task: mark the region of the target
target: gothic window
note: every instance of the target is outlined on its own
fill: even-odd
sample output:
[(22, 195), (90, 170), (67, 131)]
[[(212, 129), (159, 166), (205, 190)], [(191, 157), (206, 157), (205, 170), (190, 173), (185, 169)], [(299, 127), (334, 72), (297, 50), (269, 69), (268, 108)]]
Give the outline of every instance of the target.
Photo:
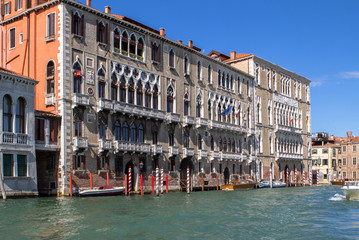
[(132, 123), (130, 127), (131, 135), (131, 142), (136, 142), (137, 138), (136, 137), (136, 131), (137, 131), (136, 127), (134, 123)]
[(82, 135), (82, 128), (83, 120), (80, 114), (78, 113), (74, 113), (73, 127), (74, 135), (74, 136), (79, 137), (83, 136)]
[(210, 99), (208, 102), (208, 119), (211, 120), (212, 120), (212, 107)]
[(212, 135), (211, 137), (211, 143), (210, 141), (211, 146), (211, 150), (214, 151), (215, 148), (214, 143), (214, 139)]
[(142, 106), (143, 104), (143, 90), (142, 85), (140, 80), (137, 85), (137, 93), (136, 97), (137, 105)]
[(189, 69), (190, 65), (188, 56), (186, 55), (184, 59), (184, 74), (187, 75), (189, 74)]
[(99, 116), (99, 139), (106, 139), (107, 131), (107, 121), (104, 116)]
[(200, 134), (198, 134), (197, 143), (198, 149), (202, 149), (202, 138)]
[(174, 130), (172, 129), (170, 129), (168, 135), (169, 133), (168, 138), (168, 142), (169, 146), (174, 146), (174, 139), (175, 141), (174, 134)]
[(130, 53), (130, 57), (135, 58), (136, 58), (136, 38), (134, 34), (132, 34), (130, 40), (129, 49)]
[(120, 85), (120, 101), (122, 102), (126, 102), (126, 81), (124, 77), (125, 76), (121, 76)]
[(3, 131), (6, 132), (12, 132), (12, 110), (11, 108), (12, 104), (12, 100), (10, 96), (9, 95), (5, 95), (3, 98)]
[(173, 112), (173, 108), (174, 94), (174, 90), (172, 86), (170, 85), (167, 89), (167, 112)]
[(121, 138), (121, 125), (119, 120), (116, 120), (115, 125), (114, 123), (115, 128), (114, 126), (114, 132), (115, 140), (120, 140)]
[(158, 140), (158, 131), (157, 126), (153, 126), (152, 131), (152, 142), (153, 144), (157, 144)]
[(149, 83), (146, 83), (145, 88), (145, 107), (146, 107), (150, 108), (151, 106), (151, 100), (152, 96), (151, 89)]
[(113, 36), (114, 52), (120, 53), (120, 31), (116, 28), (114, 31)]
[(144, 42), (142, 38), (140, 38), (137, 45), (137, 58), (138, 60), (143, 61), (144, 53)]
[(144, 143), (144, 128), (142, 124), (140, 124), (138, 128), (138, 142), (140, 143)]
[(184, 96), (184, 116), (188, 116), (189, 112), (190, 103), (188, 94), (187, 92)]
[(212, 84), (212, 68), (210, 64), (208, 67), (208, 83), (211, 84)]
[(218, 143), (219, 147), (219, 151), (222, 151), (223, 149), (223, 147), (222, 138), (219, 139), (219, 145)]
[(133, 104), (134, 104), (134, 93), (135, 89), (133, 80), (131, 77), (129, 81), (128, 94), (128, 103)]
[(107, 41), (107, 34), (108, 24), (104, 24), (102, 21), (98, 21), (97, 24), (97, 42), (103, 43), (105, 44), (109, 43)]
[(189, 147), (190, 136), (188, 131), (186, 130), (185, 129), (184, 133), (183, 137), (184, 135), (183, 144), (186, 149), (187, 148)]
[(202, 65), (200, 61), (198, 61), (197, 66), (197, 78), (198, 80), (202, 80)]
[(97, 76), (98, 74), (98, 97), (101, 98), (105, 98), (105, 91), (106, 85), (105, 72), (102, 66), (98, 71)]
[(55, 68), (54, 63), (53, 61), (49, 61), (47, 65), (46, 74), (47, 89), (46, 92), (47, 94), (51, 94), (54, 93), (55, 85)]
[(117, 101), (118, 99), (118, 93), (117, 78), (116, 73), (112, 73), (111, 78), (111, 100)]
[(198, 94), (196, 101), (196, 117), (201, 117), (201, 107), (202, 103), (201, 94)]
[(72, 33), (79, 36), (84, 36), (84, 16), (79, 16), (81, 15), (77, 12), (75, 12), (72, 16)]
[(152, 61), (157, 62), (157, 63), (161, 62), (161, 55), (160, 57), (161, 51), (161, 46), (158, 44), (154, 42), (152, 44)]
[(129, 40), (128, 39), (128, 35), (126, 31), (124, 32), (123, 32), (121, 40), (121, 54), (122, 54), (127, 56), (129, 51), (128, 48), (129, 48), (128, 44)]
[(125, 141), (129, 141), (129, 130), (127, 122), (125, 122), (123, 123), (122, 132), (122, 140)]
[(221, 106), (222, 105), (218, 104), (217, 117), (218, 115), (218, 121), (221, 121)]
[(222, 85), (221, 84), (221, 72), (219, 69), (218, 74), (218, 86)]
[(18, 97), (16, 108), (16, 133), (25, 133), (25, 99), (21, 97), (19, 99)]
[(153, 107), (154, 109), (158, 109), (158, 97), (159, 93), (158, 92), (158, 88), (156, 84), (153, 89)]
[(77, 60), (73, 66), (73, 92), (76, 93), (82, 93), (82, 75), (81, 66)]

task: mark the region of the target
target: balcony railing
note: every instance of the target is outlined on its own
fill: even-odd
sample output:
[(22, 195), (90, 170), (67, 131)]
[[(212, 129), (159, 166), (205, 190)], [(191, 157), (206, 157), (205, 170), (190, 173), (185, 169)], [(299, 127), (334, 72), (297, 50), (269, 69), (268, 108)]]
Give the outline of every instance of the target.
[(169, 155), (171, 156), (175, 156), (179, 154), (179, 147), (175, 146), (170, 146), (169, 149)]
[(165, 120), (166, 118), (166, 112), (159, 110), (145, 107), (132, 104), (130, 104), (122, 102), (115, 102), (114, 107), (114, 111), (116, 112), (123, 113), (134, 116), (144, 117), (148, 119)]
[(196, 126), (197, 128), (204, 127), (204, 128), (208, 127), (209, 123), (209, 120), (207, 119), (198, 117), (197, 119), (196, 117)]
[(303, 154), (293, 153), (287, 153), (277, 152), (275, 155), (277, 160), (281, 159), (298, 160), (302, 160), (303, 158)]
[(87, 150), (88, 146), (88, 138), (86, 137), (73, 137), (73, 145), (74, 143), (73, 150), (76, 151), (83, 150)]
[(183, 118), (183, 122), (184, 126), (194, 125), (194, 117), (188, 116), (184, 116)]
[(180, 123), (181, 119), (180, 121), (180, 114), (174, 113), (167, 113), (166, 116), (166, 120), (170, 123)]
[(150, 149), (150, 144), (142, 143), (136, 143), (119, 140), (115, 140), (114, 143), (115, 152), (133, 152), (146, 153), (150, 153), (151, 147)]
[(11, 144), (18, 145), (16, 144), (23, 145), (27, 145), (28, 143), (28, 136), (27, 134), (19, 133), (1, 132), (1, 143), (4, 144)]
[(194, 149), (192, 148), (183, 148), (183, 153), (184, 157), (190, 157), (194, 156)]
[(209, 120), (208, 127), (209, 125), (209, 128), (221, 130), (228, 131), (232, 131), (240, 133), (244, 133), (245, 131), (245, 127), (240, 126), (235, 124), (221, 122), (213, 120)]
[(98, 140), (99, 142), (99, 152), (109, 151), (112, 150), (112, 140), (104, 139), (100, 139)]
[(275, 127), (275, 132), (284, 132), (288, 133), (301, 134), (302, 132), (302, 130), (301, 129), (289, 126), (286, 126), (281, 124), (277, 124)]
[(213, 160), (218, 159), (216, 160), (220, 159), (220, 152), (218, 151), (211, 151), (210, 155), (210, 159)]
[(152, 145), (152, 152), (155, 154), (162, 154), (163, 152), (163, 150), (162, 145), (154, 144), (156, 145)]
[(72, 99), (73, 103), (72, 104), (73, 108), (80, 106), (85, 106), (85, 107), (89, 106), (90, 102), (89, 104), (89, 97), (88, 95), (78, 94), (75, 93)]
[(114, 107), (113, 106), (113, 102), (111, 100), (107, 99), (98, 99), (97, 104), (97, 112), (106, 110), (111, 111), (112, 111)]
[(207, 150), (198, 150), (198, 159), (206, 159), (207, 157)]

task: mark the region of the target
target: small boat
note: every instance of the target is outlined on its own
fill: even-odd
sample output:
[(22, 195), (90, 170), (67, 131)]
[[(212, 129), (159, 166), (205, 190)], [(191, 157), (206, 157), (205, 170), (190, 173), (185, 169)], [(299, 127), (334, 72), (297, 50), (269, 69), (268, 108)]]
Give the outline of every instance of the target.
[(106, 186), (100, 186), (100, 187), (96, 189), (92, 189), (80, 190), (79, 192), (79, 196), (107, 196), (120, 195), (125, 189), (125, 187), (112, 187), (108, 185), (104, 185)]
[(344, 186), (345, 181), (341, 179), (337, 180), (333, 180), (331, 181), (331, 185), (342, 186)]
[(346, 199), (350, 200), (353, 199), (359, 199), (359, 181), (346, 181), (344, 185), (341, 189), (344, 193), (346, 197)]
[[(279, 181), (273, 181), (272, 184), (272, 188), (281, 188), (286, 187), (286, 183)], [(262, 181), (258, 183), (258, 187), (261, 188), (270, 188), (270, 181)]]
[(255, 187), (255, 183), (251, 180), (239, 180), (237, 181), (232, 181), (231, 184), (226, 184), (221, 186), (221, 189), (225, 191), (231, 191), (241, 189), (251, 189)]

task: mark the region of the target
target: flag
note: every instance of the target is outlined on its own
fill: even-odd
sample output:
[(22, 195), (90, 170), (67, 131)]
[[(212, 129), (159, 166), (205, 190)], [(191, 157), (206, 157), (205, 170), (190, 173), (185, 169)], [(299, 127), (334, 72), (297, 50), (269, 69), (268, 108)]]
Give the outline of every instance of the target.
[(223, 116), (230, 115), (232, 110), (232, 106), (229, 106), (228, 108), (224, 110), (221, 114)]
[(238, 113), (239, 112), (235, 113), (235, 117), (238, 117)]
[(245, 119), (245, 114), (244, 112), (242, 119)]
[(289, 123), (292, 123), (293, 121), (293, 119), (290, 119)]

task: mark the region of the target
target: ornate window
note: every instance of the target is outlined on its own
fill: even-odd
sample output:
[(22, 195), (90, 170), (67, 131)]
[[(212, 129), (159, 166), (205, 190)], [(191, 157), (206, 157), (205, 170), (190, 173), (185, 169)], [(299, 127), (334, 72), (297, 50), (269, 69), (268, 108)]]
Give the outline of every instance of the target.
[(167, 112), (173, 112), (173, 106), (174, 94), (174, 90), (172, 86), (170, 85), (167, 89)]
[(84, 36), (84, 17), (82, 16), (76, 11), (72, 16), (72, 33), (79, 36)]
[(108, 24), (104, 24), (102, 21), (98, 21), (97, 24), (97, 42), (98, 42), (106, 44), (108, 43), (107, 36), (107, 34)]
[(73, 126), (74, 136), (81, 137), (82, 135), (82, 128), (83, 120), (80, 113), (74, 113)]
[(219, 69), (218, 74), (218, 88), (221, 84), (221, 72)]
[(121, 39), (120, 34), (121, 34), (119, 30), (116, 28), (114, 31), (113, 36), (114, 52), (120, 53), (120, 37)]
[(153, 42), (152, 45), (152, 61), (157, 62), (157, 63), (161, 62), (161, 55), (160, 57), (161, 51), (161, 46), (155, 42)]
[(130, 39), (130, 44), (129, 48), (130, 52), (130, 57), (135, 58), (136, 58), (136, 38), (134, 34), (133, 33)]
[(196, 101), (196, 117), (202, 117), (201, 111), (202, 103), (202, 99), (201, 94), (198, 94)]
[(146, 107), (150, 108), (151, 106), (151, 100), (152, 96), (151, 89), (149, 83), (146, 83), (145, 88), (145, 107)]
[(208, 67), (208, 83), (211, 84), (212, 84), (212, 68), (210, 64)]
[(49, 61), (47, 65), (46, 74), (47, 88), (46, 92), (48, 93), (46, 94), (50, 94), (54, 93), (55, 85), (55, 68), (54, 63), (53, 61)]
[(153, 126), (152, 131), (152, 140), (153, 144), (157, 144), (158, 140), (158, 131), (157, 126)]
[(73, 92), (76, 93), (82, 93), (82, 69), (80, 63), (77, 61), (76, 61), (73, 66)]
[(137, 58), (138, 60), (143, 61), (144, 53), (144, 42), (142, 38), (140, 38), (137, 44)]
[(127, 56), (129, 51), (128, 48), (129, 48), (128, 43), (128, 37), (127, 32), (123, 32), (121, 42), (121, 54), (125, 55)]
[(170, 128), (168, 138), (168, 142), (169, 146), (174, 146), (174, 138), (175, 140), (174, 135), (174, 131), (175, 130), (171, 129)]
[(120, 140), (121, 138), (121, 125), (119, 120), (116, 120), (115, 125), (114, 123), (115, 128), (114, 126), (114, 132), (115, 140)]
[(197, 66), (197, 78), (198, 80), (202, 80), (202, 65), (200, 61), (198, 61)]
[(184, 116), (188, 116), (189, 112), (190, 102), (189, 97), (187, 92), (184, 96)]
[(144, 128), (142, 124), (140, 124), (138, 128), (138, 142), (140, 143), (144, 143)]
[(99, 139), (106, 139), (107, 131), (107, 121), (104, 116), (100, 116), (99, 119)]
[(25, 99), (21, 97), (19, 99), (18, 97), (16, 108), (16, 133), (25, 133)]
[(189, 72), (190, 64), (188, 56), (186, 55), (184, 59), (184, 73), (185, 75), (189, 75)]
[(189, 147), (190, 136), (188, 131), (186, 130), (185, 129), (184, 133), (183, 137), (184, 135), (183, 144), (186, 149), (187, 148)]
[(198, 134), (197, 143), (198, 149), (202, 149), (202, 138), (200, 134)]
[(158, 109), (158, 96), (159, 94), (157, 85), (158, 84), (154, 85), (153, 90), (153, 107), (154, 109)]
[(141, 81), (138, 81), (137, 85), (137, 89), (136, 94), (137, 92), (136, 99), (137, 105), (142, 106), (143, 104), (143, 90), (142, 86)]
[(211, 120), (212, 120), (212, 107), (210, 99), (208, 102), (208, 119)]
[(101, 67), (98, 71), (97, 76), (98, 74), (98, 97), (101, 98), (105, 98), (106, 81), (105, 76), (105, 72), (102, 66)]
[(5, 95), (3, 98), (3, 131), (6, 132), (12, 132), (12, 110), (11, 108), (12, 104), (12, 100), (10, 96), (9, 95)]
[(122, 102), (126, 102), (126, 81), (124, 77), (125, 76), (121, 76), (120, 83), (120, 101)]
[(214, 144), (214, 140), (213, 136), (211, 136), (210, 147), (211, 145), (211, 149), (213, 152), (215, 148)]
[(133, 104), (134, 104), (134, 93), (135, 89), (133, 80), (131, 77), (129, 81), (128, 94), (128, 103)]
[(125, 141), (129, 141), (129, 130), (127, 122), (125, 122), (123, 123), (122, 132), (122, 140)]
[(132, 123), (130, 128), (131, 134), (131, 142), (136, 142), (137, 138), (136, 139), (137, 135), (136, 137), (136, 131), (137, 131), (136, 127), (134, 123)]
[(112, 73), (111, 78), (111, 100), (117, 101), (118, 99), (118, 93), (117, 78), (116, 73)]

